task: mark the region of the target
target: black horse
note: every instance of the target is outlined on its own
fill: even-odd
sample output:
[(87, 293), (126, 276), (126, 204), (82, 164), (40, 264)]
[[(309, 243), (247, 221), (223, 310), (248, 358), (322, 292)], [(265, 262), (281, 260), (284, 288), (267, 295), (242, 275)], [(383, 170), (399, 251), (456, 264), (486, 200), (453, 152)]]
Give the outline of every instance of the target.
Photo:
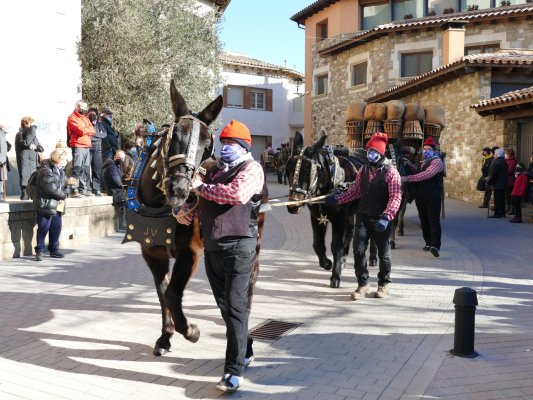
[[(303, 147), (303, 138), (300, 133), (296, 133), (292, 155), (287, 164), (290, 186), (288, 201), (301, 201), (328, 194), (346, 187), (346, 183), (354, 182), (358, 170), (363, 163), (362, 159), (349, 157), (345, 155), (335, 155), (330, 148), (324, 147), (327, 136), (323, 136), (310, 147)], [(323, 204), (306, 203), (310, 211), (313, 234), (313, 248), (319, 259), (319, 265), (326, 270), (332, 270), (332, 274), (329, 287), (336, 288), (340, 286), (341, 271), (345, 264), (354, 230), (354, 218), (357, 205), (353, 202), (341, 205), (327, 206)], [(327, 226), (330, 221), (332, 226), (332, 234), (331, 251), (333, 255), (333, 262), (326, 256), (325, 238)], [(300, 211), (304, 203), (286, 206), (290, 214), (295, 214)]]
[[(144, 163), (138, 179), (135, 199), (138, 203), (138, 212), (128, 211), (128, 229), (125, 241), (132, 240), (141, 242), (142, 254), (153, 276), (161, 308), (162, 318), (161, 336), (156, 341), (153, 354), (159, 356), (168, 352), (171, 346), (170, 340), (176, 330), (192, 343), (198, 341), (200, 334), (198, 326), (189, 322), (183, 312), (182, 300), (185, 287), (196, 269), (203, 247), (197, 219), (189, 226), (177, 224), (174, 216), (191, 194), (190, 189), (192, 177), (201, 162), (212, 157), (214, 145), (214, 136), (208, 127), (217, 117), (223, 105), (223, 99), (220, 95), (198, 114), (191, 113), (184, 99), (171, 80), (170, 91), (174, 121), (170, 128), (148, 150), (148, 161)], [(258, 220), (260, 234), (257, 245), (257, 253), (253, 265), (248, 303), (250, 310), (254, 288), (259, 268), (258, 258), (260, 242), (265, 213), (261, 213)], [(171, 258), (175, 258), (172, 270), (170, 270)], [(262, 202), (268, 202), (265, 192)]]

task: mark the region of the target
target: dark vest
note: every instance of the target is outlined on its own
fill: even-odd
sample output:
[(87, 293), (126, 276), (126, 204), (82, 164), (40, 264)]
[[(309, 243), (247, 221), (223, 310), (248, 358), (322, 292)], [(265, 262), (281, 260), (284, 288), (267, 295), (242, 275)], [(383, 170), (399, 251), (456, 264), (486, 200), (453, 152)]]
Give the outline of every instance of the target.
[(379, 169), (370, 185), (369, 178), (369, 166), (365, 165), (360, 173), (362, 172), (360, 184), (360, 193), (359, 212), (372, 216), (380, 216), (386, 209), (389, 199), (389, 189), (386, 180), (386, 174), (391, 165), (386, 165)]
[[(262, 194), (255, 194), (246, 204), (240, 205), (219, 204), (215, 202), (200, 197), (199, 212), (199, 218), (202, 236), (214, 240), (230, 237), (258, 237), (258, 226), (257, 222)], [(204, 182), (208, 184), (226, 184), (231, 182), (252, 160), (248, 160), (221, 174), (214, 179), (214, 175), (221, 170), (215, 166), (207, 171)]]
[[(440, 172), (429, 179), (422, 181), (416, 183), (416, 194), (434, 194), (443, 188), (443, 174), (444, 173)], [(421, 171), (425, 171), (430, 165), (434, 158), (425, 161), (422, 165)]]

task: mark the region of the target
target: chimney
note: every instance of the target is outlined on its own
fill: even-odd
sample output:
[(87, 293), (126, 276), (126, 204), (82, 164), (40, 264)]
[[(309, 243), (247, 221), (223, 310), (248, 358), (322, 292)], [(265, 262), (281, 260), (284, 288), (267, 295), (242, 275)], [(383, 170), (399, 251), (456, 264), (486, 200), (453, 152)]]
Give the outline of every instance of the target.
[(443, 66), (459, 60), (464, 56), (465, 32), (465, 27), (468, 22), (456, 20), (449, 20), (441, 25), (441, 29), (444, 30), (443, 37)]

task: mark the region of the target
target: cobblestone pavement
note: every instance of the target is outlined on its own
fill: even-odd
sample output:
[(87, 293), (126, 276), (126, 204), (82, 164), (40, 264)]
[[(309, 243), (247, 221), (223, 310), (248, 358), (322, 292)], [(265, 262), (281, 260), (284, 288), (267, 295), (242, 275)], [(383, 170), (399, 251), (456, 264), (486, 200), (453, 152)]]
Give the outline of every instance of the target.
[[(0, 263), (0, 399), (118, 399), (194, 399), (226, 397), (275, 400), (308, 399), (533, 399), (533, 224), (509, 224), (507, 220), (489, 220), (475, 205), (447, 199), (441, 258), (424, 252), (414, 204), (408, 208), (406, 232), (393, 252), (391, 295), (384, 299), (375, 298), (377, 267), (372, 272), (372, 294), (354, 303), (349, 296), (356, 286), (351, 254), (339, 289), (329, 289), (329, 273), (321, 269), (312, 248), (309, 216), (306, 210), (299, 215), (289, 215), (284, 207), (277, 207), (268, 213), (260, 259), (262, 264), (249, 327), (271, 320), (299, 323), (298, 327), (276, 341), (256, 340), (256, 362), (246, 370), (244, 386), (233, 395), (222, 395), (214, 388), (222, 373), (225, 342), (224, 328), (201, 265), (185, 292), (184, 305), (189, 318), (203, 331), (199, 343), (191, 344), (178, 335), (172, 339), (172, 352), (156, 359), (150, 352), (160, 331), (160, 311), (152, 279), (136, 244), (122, 245), (118, 234), (86, 248), (66, 249), (67, 257), (61, 260), (48, 259), (39, 263), (23, 258)], [(454, 345), (454, 308), (452, 302), (455, 289), (464, 286), (476, 289), (478, 297), (475, 349), (480, 355), (472, 359), (451, 356), (449, 351)], [(269, 183), (271, 198), (287, 194), (287, 186)]]

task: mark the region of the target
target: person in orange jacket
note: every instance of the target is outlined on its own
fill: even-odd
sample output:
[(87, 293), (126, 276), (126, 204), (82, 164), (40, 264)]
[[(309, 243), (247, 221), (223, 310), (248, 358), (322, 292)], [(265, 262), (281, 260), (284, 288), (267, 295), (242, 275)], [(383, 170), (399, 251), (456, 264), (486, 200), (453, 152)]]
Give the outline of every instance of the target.
[(67, 130), (69, 145), (72, 150), (73, 159), (72, 166), (73, 164), (72, 176), (78, 180), (78, 187), (73, 189), (70, 197), (94, 196), (89, 188), (89, 184), (91, 160), (90, 150), (92, 146), (91, 138), (95, 133), (95, 128), (87, 116), (88, 106), (84, 100), (77, 100), (73, 113), (69, 115), (67, 122)]
[(528, 174), (525, 169), (525, 167), (522, 163), (518, 163), (515, 169), (516, 173), (516, 177), (511, 195), (512, 200), (512, 204), (514, 208), (516, 213), (514, 218), (509, 221), (512, 223), (522, 223), (522, 207), (521, 209), (522, 199), (526, 196), (527, 192), (529, 183), (529, 178)]

